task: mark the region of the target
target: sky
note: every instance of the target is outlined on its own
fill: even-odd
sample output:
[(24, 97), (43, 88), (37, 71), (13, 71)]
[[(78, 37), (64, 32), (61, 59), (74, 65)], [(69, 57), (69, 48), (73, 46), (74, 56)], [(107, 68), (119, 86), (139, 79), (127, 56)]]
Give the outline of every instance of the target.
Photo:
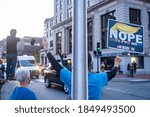
[(53, 17), (54, 13), (54, 0), (0, 0), (0, 40), (6, 38), (9, 34), (10, 36), (10, 30), (12, 29), (16, 29), (17, 31), (17, 37), (19, 37), (21, 38), (25, 36), (43, 37), (44, 33), (44, 21), (46, 18), (50, 18)]

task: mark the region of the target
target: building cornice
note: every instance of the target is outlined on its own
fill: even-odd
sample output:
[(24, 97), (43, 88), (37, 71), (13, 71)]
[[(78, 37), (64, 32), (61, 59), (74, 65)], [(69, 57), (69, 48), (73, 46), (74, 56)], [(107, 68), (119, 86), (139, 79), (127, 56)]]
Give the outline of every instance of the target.
[(70, 18), (57, 24), (50, 28), (54, 29), (53, 30), (57, 28), (66, 24), (67, 24), (72, 21), (72, 18)]
[(104, 0), (88, 8), (87, 13), (89, 13), (96, 10), (97, 9), (106, 5), (112, 2), (117, 1), (115, 0)]

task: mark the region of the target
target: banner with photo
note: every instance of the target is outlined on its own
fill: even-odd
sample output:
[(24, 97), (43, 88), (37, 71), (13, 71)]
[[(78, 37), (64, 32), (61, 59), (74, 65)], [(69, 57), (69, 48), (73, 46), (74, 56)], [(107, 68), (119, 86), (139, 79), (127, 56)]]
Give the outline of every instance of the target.
[(129, 51), (133, 51), (135, 52), (142, 53), (143, 51), (143, 27), (138, 25), (124, 23), (117, 21), (113, 20), (109, 20), (108, 23), (108, 47), (113, 48), (121, 49)]

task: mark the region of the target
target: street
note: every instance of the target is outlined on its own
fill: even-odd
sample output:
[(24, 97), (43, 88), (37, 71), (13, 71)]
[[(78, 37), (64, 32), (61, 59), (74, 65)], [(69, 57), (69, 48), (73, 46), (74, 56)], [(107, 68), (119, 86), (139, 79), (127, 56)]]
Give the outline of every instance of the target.
[[(150, 92), (149, 94), (150, 88), (150, 79), (146, 79), (130, 78), (114, 78), (109, 82), (107, 86), (103, 88), (102, 95), (102, 100), (149, 100), (150, 98)], [(41, 77), (37, 79), (32, 79), (30, 83), (29, 88), (34, 91), (39, 101), (40, 100), (66, 100), (67, 96), (61, 88), (57, 86), (52, 86), (52, 88), (46, 88), (44, 82), (43, 76), (39, 76)], [(16, 86), (13, 84), (18, 84), (14, 81), (10, 81), (4, 85), (3, 86), (1, 90), (1, 100), (5, 100), (9, 99), (9, 96), (11, 92), (14, 88)]]
[(150, 81), (149, 79), (145, 79), (129, 78), (116, 78), (114, 79), (108, 83), (108, 84), (103, 90), (103, 94), (102, 92), (103, 96), (102, 99), (105, 100), (111, 100), (109, 99), (114, 100), (149, 100), (150, 98), (150, 92), (149, 94), (150, 88)]
[(65, 100), (67, 96), (67, 94), (65, 94), (61, 88), (56, 86), (52, 86), (52, 88), (46, 88), (45, 86), (43, 77), (38, 78), (40, 79), (32, 79), (31, 84), (30, 82), (29, 88), (35, 92), (38, 99), (41, 100)]

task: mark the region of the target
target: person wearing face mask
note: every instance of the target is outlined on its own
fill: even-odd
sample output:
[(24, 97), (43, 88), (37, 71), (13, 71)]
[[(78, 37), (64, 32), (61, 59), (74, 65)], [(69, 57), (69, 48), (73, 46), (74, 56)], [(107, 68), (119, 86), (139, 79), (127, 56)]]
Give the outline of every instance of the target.
[(37, 100), (37, 98), (34, 92), (27, 88), (28, 84), (29, 86), (30, 80), (30, 74), (29, 70), (21, 68), (18, 68), (16, 72), (16, 78), (20, 84), (20, 86), (17, 86), (14, 90), (10, 97), (10, 100)]

